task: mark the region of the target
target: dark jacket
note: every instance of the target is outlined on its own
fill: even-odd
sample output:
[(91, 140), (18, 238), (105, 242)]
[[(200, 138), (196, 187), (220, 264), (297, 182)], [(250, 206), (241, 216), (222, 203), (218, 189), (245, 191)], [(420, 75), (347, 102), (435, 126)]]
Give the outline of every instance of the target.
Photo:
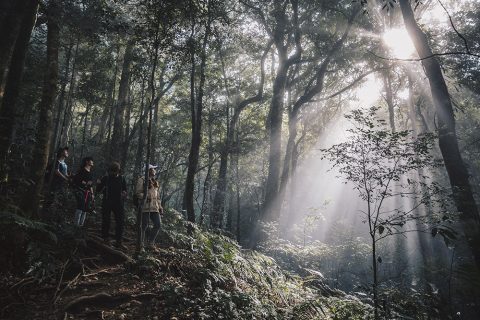
[(89, 182), (93, 183), (93, 175), (91, 171), (90, 172), (85, 169), (86, 168), (81, 168), (79, 172), (73, 177), (73, 185), (78, 188), (85, 189), (85, 188)]
[(126, 182), (123, 176), (119, 175), (120, 176), (115, 176), (107, 175), (102, 178), (97, 186), (97, 193), (103, 192), (103, 199), (104, 203), (107, 202), (111, 204), (118, 203), (123, 203), (123, 199), (122, 192), (127, 192), (127, 187)]

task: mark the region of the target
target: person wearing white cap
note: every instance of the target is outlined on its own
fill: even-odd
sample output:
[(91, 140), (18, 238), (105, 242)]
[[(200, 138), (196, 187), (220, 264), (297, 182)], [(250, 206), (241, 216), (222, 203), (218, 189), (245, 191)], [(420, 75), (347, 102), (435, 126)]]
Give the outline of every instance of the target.
[[(149, 172), (148, 189), (146, 199), (144, 199), (144, 178), (143, 176), (138, 179), (136, 185), (136, 195), (140, 202), (142, 215), (141, 218), (141, 234), (140, 239), (142, 248), (146, 239), (146, 245), (148, 249), (155, 250), (155, 240), (159, 232), (161, 221), (160, 214), (163, 214), (163, 209), (161, 205), (160, 194), (160, 189), (158, 181), (155, 178), (157, 166), (149, 164)], [(148, 225), (150, 219), (154, 225), (147, 236), (146, 232)]]

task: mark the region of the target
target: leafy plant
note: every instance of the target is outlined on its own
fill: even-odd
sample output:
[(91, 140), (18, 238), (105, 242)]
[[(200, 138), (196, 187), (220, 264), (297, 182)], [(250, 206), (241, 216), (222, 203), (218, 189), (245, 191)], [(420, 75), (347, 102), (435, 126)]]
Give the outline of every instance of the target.
[[(358, 192), (358, 196), (365, 202), (365, 209), (359, 211), (364, 218), (364, 222), (368, 224), (372, 247), (373, 293), (375, 308), (375, 318), (378, 319), (378, 264), (382, 263), (382, 258), (377, 255), (377, 242), (389, 236), (408, 232), (408, 222), (417, 221), (427, 218), (418, 215), (417, 210), (422, 207), (432, 208), (432, 197), (438, 196), (441, 192), (441, 187), (433, 182), (429, 182), (427, 177), (422, 174), (423, 170), (435, 168), (441, 165), (440, 161), (434, 158), (431, 153), (435, 137), (433, 134), (424, 134), (414, 139), (409, 130), (393, 132), (387, 127), (385, 121), (378, 116), (379, 107), (372, 107), (366, 110), (358, 109), (345, 116), (351, 123), (353, 127), (347, 130), (350, 134), (346, 141), (321, 150), (324, 158), (332, 162), (332, 167), (338, 170), (340, 176)], [(408, 200), (409, 204), (404, 206), (394, 201), (400, 198)], [(441, 203), (437, 209), (445, 215), (446, 206)]]

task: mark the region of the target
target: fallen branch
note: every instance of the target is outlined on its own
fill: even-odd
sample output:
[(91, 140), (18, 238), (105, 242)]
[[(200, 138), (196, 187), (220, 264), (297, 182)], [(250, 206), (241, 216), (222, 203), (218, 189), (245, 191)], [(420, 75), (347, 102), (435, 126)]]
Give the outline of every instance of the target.
[(56, 305), (57, 302), (60, 298), (65, 292), (67, 290), (77, 281), (82, 273), (78, 273), (72, 280), (67, 283), (67, 284), (56, 296), (53, 301), (53, 305)]
[(54, 292), (54, 294), (52, 298), (52, 304), (56, 304), (55, 303), (57, 300), (57, 294), (63, 281), (64, 274), (67, 266), (70, 261), (70, 259), (67, 259), (67, 260), (62, 267), (62, 269), (59, 281)]
[(95, 272), (90, 273), (88, 274), (84, 274), (83, 277), (88, 277), (105, 273), (109, 274), (113, 273), (110, 271), (117, 269), (116, 267), (108, 267), (110, 268), (101, 269)]
[(12, 291), (16, 289), (17, 287), (26, 285), (31, 283), (35, 281), (35, 278), (33, 277), (28, 277), (21, 280), (10, 287), (9, 290)]

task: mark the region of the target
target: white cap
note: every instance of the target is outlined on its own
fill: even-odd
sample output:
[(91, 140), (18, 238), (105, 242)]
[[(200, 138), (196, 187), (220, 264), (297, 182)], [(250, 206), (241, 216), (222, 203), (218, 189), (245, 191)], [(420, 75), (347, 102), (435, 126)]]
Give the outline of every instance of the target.
[(158, 166), (150, 164), (149, 164), (148, 168), (149, 170), (152, 169), (156, 169)]

